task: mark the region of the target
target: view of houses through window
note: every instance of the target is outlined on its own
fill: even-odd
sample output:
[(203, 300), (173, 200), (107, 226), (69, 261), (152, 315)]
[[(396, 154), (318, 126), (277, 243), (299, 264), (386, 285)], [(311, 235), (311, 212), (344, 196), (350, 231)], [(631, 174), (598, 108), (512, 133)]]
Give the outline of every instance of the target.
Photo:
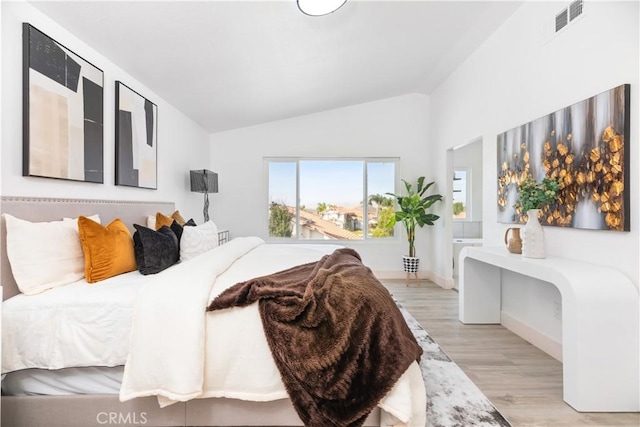
[(394, 230), (389, 224), (395, 209), (394, 198), (385, 193), (393, 193), (395, 189), (395, 179), (396, 159), (267, 159), (268, 164), (269, 196), (269, 236), (297, 239), (319, 239), (356, 240), (392, 237)]

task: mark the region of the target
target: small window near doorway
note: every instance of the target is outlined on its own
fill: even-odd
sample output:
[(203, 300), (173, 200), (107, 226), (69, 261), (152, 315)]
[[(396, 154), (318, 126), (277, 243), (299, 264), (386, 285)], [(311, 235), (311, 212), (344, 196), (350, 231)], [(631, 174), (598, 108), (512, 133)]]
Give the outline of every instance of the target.
[(470, 175), (468, 169), (457, 169), (454, 171), (453, 184), (453, 216), (454, 220), (470, 220), (469, 207), (470, 209), (469, 202), (470, 198), (469, 189)]

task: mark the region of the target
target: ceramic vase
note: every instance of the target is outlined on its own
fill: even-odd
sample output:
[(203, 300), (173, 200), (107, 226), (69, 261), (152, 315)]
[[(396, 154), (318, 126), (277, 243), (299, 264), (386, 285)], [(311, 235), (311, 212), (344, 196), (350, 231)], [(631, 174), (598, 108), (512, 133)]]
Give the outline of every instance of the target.
[[(511, 227), (506, 230), (504, 238), (505, 245), (510, 253), (518, 254), (522, 254), (522, 242), (520, 234), (520, 228), (516, 227)], [(508, 235), (511, 230), (511, 238), (507, 239)]]
[(403, 263), (404, 271), (407, 273), (417, 273), (419, 268), (419, 258), (417, 257), (410, 257), (405, 255), (404, 257), (403, 255)]
[(523, 233), (522, 256), (530, 258), (546, 258), (544, 239), (544, 231), (538, 219), (538, 214), (541, 209), (532, 209), (527, 212), (528, 220), (523, 229)]

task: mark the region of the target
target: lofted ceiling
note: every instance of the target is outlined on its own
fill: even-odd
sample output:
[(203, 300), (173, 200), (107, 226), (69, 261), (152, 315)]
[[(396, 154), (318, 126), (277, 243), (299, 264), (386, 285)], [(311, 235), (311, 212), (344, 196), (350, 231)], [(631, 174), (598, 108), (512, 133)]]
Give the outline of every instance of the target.
[(261, 1), (31, 1), (32, 4), (188, 116), (211, 133), (283, 119), (415, 92), (428, 94), (512, 14), (522, 2), (500, 1), (349, 1), (335, 13), (321, 17), (309, 17), (298, 11), (295, 0)]

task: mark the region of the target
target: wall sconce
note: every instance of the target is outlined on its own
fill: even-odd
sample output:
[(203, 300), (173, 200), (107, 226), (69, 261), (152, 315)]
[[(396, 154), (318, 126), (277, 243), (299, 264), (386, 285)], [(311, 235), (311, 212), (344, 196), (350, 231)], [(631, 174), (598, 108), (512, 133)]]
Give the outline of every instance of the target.
[(204, 204), (203, 213), (205, 222), (209, 221), (209, 216), (208, 212), (209, 204), (208, 193), (218, 193), (218, 174), (208, 170), (205, 169), (201, 170), (190, 170), (190, 187), (192, 192), (204, 193)]
[(347, 0), (297, 0), (298, 7), (302, 13), (311, 16), (320, 16), (329, 14), (334, 12), (345, 4)]

